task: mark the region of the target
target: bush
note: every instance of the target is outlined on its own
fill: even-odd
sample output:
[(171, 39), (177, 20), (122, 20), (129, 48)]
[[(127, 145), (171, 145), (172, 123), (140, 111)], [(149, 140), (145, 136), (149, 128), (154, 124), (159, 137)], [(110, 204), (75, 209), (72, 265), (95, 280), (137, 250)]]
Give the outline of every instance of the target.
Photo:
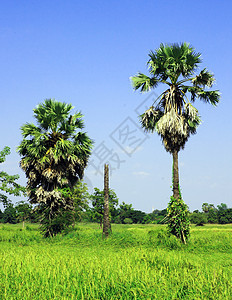
[(130, 218), (125, 218), (124, 221), (125, 224), (132, 224), (133, 222), (134, 221)]
[(190, 222), (194, 224), (196, 224), (196, 226), (202, 226), (208, 222), (207, 220), (207, 216), (203, 213), (198, 212), (197, 214), (197, 212), (193, 212), (190, 216)]
[(16, 211), (12, 204), (11, 204), (7, 206), (4, 211), (2, 219), (3, 223), (17, 224), (16, 223), (18, 222), (16, 214)]
[(58, 234), (59, 233), (63, 233), (66, 229), (66, 233), (70, 226), (72, 226), (74, 220), (73, 219), (73, 215), (71, 211), (60, 210), (57, 214), (52, 217), (54, 218), (49, 220), (49, 217), (45, 214), (48, 212), (44, 209), (42, 217), (42, 221), (41, 223), (40, 230), (43, 234), (44, 237), (52, 237)]

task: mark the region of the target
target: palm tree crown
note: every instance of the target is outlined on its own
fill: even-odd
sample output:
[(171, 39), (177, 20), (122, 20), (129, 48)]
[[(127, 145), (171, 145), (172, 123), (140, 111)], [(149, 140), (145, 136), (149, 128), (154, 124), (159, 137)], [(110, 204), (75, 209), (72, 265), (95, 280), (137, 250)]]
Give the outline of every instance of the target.
[(200, 117), (197, 110), (192, 104), (197, 98), (215, 106), (219, 101), (220, 96), (218, 91), (205, 90), (210, 88), (214, 82), (214, 76), (204, 68), (197, 76), (195, 73), (201, 60), (200, 58), (201, 54), (195, 52), (193, 48), (187, 43), (167, 45), (161, 44), (159, 49), (154, 52), (152, 50), (149, 55), (148, 67), (150, 76), (139, 73), (131, 78), (134, 89), (143, 92), (147, 92), (161, 84), (165, 84), (167, 88), (154, 102), (152, 106), (143, 114), (139, 118), (144, 129), (151, 132), (156, 131), (160, 135), (166, 150), (172, 154), (174, 150), (178, 151), (183, 148), (190, 135), (195, 133), (197, 127), (200, 123)]

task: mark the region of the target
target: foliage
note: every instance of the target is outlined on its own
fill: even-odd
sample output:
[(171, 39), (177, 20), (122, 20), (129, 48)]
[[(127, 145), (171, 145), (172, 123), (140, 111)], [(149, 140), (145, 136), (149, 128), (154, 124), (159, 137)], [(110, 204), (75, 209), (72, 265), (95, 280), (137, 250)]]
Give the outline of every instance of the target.
[(25, 220), (29, 219), (32, 211), (32, 205), (29, 205), (31, 204), (24, 202), (26, 201), (20, 201), (16, 203), (15, 208), (18, 220), (20, 221), (18, 222), (23, 222), (24, 225)]
[(149, 223), (151, 218), (147, 217), (146, 213), (139, 210), (134, 210), (136, 209), (132, 208), (132, 204), (127, 204), (124, 202), (122, 202), (119, 206), (114, 212), (113, 217), (113, 222), (115, 223), (122, 224), (126, 224), (127, 220), (127, 219), (132, 220), (132, 223), (136, 224), (141, 223), (145, 223), (145, 222)]
[(90, 196), (88, 192), (87, 184), (81, 180), (77, 182), (73, 188), (67, 187), (59, 190), (64, 198), (69, 199), (73, 202), (73, 209), (71, 213), (72, 213), (73, 217), (73, 222), (80, 221), (82, 220), (83, 212), (87, 210), (88, 208), (88, 203)]
[(227, 207), (227, 205), (223, 203), (222, 203), (215, 208), (213, 204), (203, 203), (202, 208), (203, 211), (208, 223), (212, 223), (227, 224), (232, 223), (232, 209)]
[(227, 208), (227, 205), (222, 203), (220, 203), (222, 204), (217, 206), (218, 210), (217, 217), (218, 215), (218, 220), (219, 224), (225, 224), (232, 223), (232, 210), (231, 208)]
[(121, 224), (123, 223), (125, 218), (130, 218), (131, 212), (133, 212), (134, 209), (132, 208), (132, 204), (127, 204), (124, 202), (122, 202), (119, 206), (115, 212), (113, 220), (113, 222)]
[(27, 188), (29, 199), (32, 204), (36, 204), (37, 209), (40, 213), (40, 221), (42, 225), (42, 230), (45, 237), (52, 236), (60, 232), (63, 225), (58, 226), (57, 222), (63, 219), (62, 214), (67, 211), (71, 212), (74, 208), (73, 200), (69, 197), (64, 197), (61, 191), (65, 188), (73, 188), (77, 182), (83, 178), (84, 170), (86, 166), (91, 152), (92, 142), (89, 138), (86, 133), (82, 132), (84, 126), (82, 114), (78, 112), (72, 115), (70, 113), (72, 105), (56, 101), (52, 99), (46, 99), (43, 103), (39, 104), (34, 110), (34, 116), (37, 122), (37, 126), (32, 123), (24, 124), (21, 128), (23, 139), (18, 149), (21, 159), (20, 164), (26, 175), (27, 179)]
[(218, 216), (217, 209), (214, 208), (214, 209), (209, 210), (208, 214), (207, 215), (207, 219), (208, 223), (215, 224), (213, 223), (218, 223)]
[[(167, 208), (167, 217), (166, 215), (168, 226), (168, 232), (179, 238), (185, 245), (190, 235), (190, 230), (189, 211), (188, 206), (183, 202), (180, 186), (178, 186), (178, 188), (179, 194), (177, 199), (173, 196), (172, 196)], [(174, 184), (174, 162), (173, 164), (173, 186)]]
[[(6, 172), (2, 171), (0, 173), (0, 190), (10, 195), (19, 196), (25, 193), (25, 187), (22, 186), (15, 182), (19, 179), (19, 175), (8, 175)], [(5, 148), (1, 151), (0, 152), (0, 163), (1, 163), (5, 162), (6, 158), (6, 156), (10, 154), (10, 148), (8, 147), (3, 147)], [(5, 194), (0, 193), (0, 202), (2, 202), (4, 207), (7, 207), (10, 201)]]
[(151, 213), (147, 214), (144, 218), (144, 223), (163, 224), (161, 223), (165, 222), (167, 213), (167, 209), (160, 210), (156, 209)]
[(208, 222), (207, 217), (205, 214), (198, 212), (194, 212), (190, 215), (190, 219), (189, 217), (191, 223), (196, 224), (198, 226), (202, 226)]
[[(72, 211), (68, 210), (65, 208), (60, 208), (58, 213), (54, 215), (52, 219), (49, 219), (50, 213), (49, 208), (48, 208), (41, 205), (38, 207), (38, 213), (43, 214), (44, 218), (42, 223), (40, 227), (41, 232), (42, 232), (44, 237), (52, 237), (62, 232), (69, 231), (70, 227), (73, 223), (73, 216)], [(49, 227), (49, 232), (48, 230)]]
[(135, 209), (132, 208), (132, 204), (128, 204), (123, 201), (119, 206), (119, 211), (122, 212), (132, 211)]
[[(205, 202), (205, 203), (202, 204), (202, 210), (204, 213), (204, 217), (205, 217), (203, 222), (201, 223), (218, 223), (218, 212), (216, 208), (215, 208), (213, 204), (210, 204)], [(207, 219), (207, 221), (204, 220)]]
[(139, 117), (143, 128), (147, 131), (152, 132), (156, 131), (160, 135), (166, 150), (172, 154), (174, 150), (178, 151), (183, 148), (190, 135), (196, 133), (197, 128), (200, 123), (200, 117), (197, 110), (192, 104), (197, 98), (205, 102), (215, 106), (219, 101), (220, 96), (218, 91), (211, 91), (205, 89), (212, 87), (215, 80), (213, 74), (205, 69), (201, 70), (198, 75), (194, 74), (201, 60), (201, 54), (195, 52), (194, 48), (186, 43), (179, 44), (161, 45), (155, 52), (151, 51), (149, 55), (149, 60), (147, 63), (149, 69), (150, 77), (141, 73), (139, 73), (131, 78), (134, 89), (139, 89), (143, 92), (147, 92), (161, 84), (165, 84), (167, 88), (154, 102), (152, 106)]
[(134, 221), (130, 218), (125, 218), (124, 221), (125, 224), (132, 224), (133, 222)]
[(215, 208), (213, 204), (203, 203), (202, 206), (202, 210), (204, 213), (208, 213), (210, 210), (214, 210)]
[[(92, 219), (100, 223), (100, 228), (102, 225), (104, 213), (104, 190), (101, 191), (100, 189), (96, 188), (94, 188), (94, 193), (90, 196), (90, 200), (92, 205)], [(118, 204), (118, 198), (114, 190), (110, 189), (109, 190), (109, 207), (110, 219), (113, 212), (114, 214), (115, 209)]]
[(16, 224), (17, 222), (17, 215), (16, 210), (13, 205), (12, 203), (9, 203), (7, 207), (5, 209), (3, 214), (2, 221), (4, 223)]
[(135, 209), (128, 211), (127, 211), (121, 214), (121, 218), (126, 218), (124, 219), (123, 219), (122, 223), (126, 223), (125, 220), (126, 219), (128, 218), (131, 219), (134, 224), (143, 223), (144, 223), (144, 219), (146, 215), (145, 213), (139, 210), (133, 210)]
[(168, 229), (169, 233), (174, 235), (181, 240), (184, 244), (187, 242), (190, 232), (189, 212), (188, 207), (184, 202), (181, 197), (179, 199), (175, 199), (172, 195), (171, 199), (168, 205), (167, 211), (168, 213), (167, 217), (168, 219)]

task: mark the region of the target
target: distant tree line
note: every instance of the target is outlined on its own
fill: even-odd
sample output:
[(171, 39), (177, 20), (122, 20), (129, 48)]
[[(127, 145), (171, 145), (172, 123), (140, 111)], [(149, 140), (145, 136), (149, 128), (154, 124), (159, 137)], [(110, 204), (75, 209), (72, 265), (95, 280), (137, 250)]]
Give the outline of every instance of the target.
[(198, 211), (200, 210), (194, 210), (192, 214), (191, 212), (190, 219), (191, 223), (195, 224), (200, 226), (201, 225), (208, 223), (215, 224), (227, 224), (232, 223), (232, 208), (228, 208), (226, 204), (222, 203), (216, 207), (212, 204), (204, 203), (202, 205), (202, 212)]
[[(80, 181), (76, 186), (73, 192), (70, 196), (73, 200), (75, 208), (68, 214), (70, 215), (65, 214), (60, 222), (64, 222), (64, 218), (69, 220), (69, 226), (74, 226), (76, 222), (98, 222), (100, 227), (102, 227), (104, 208), (104, 191), (97, 188), (95, 188), (93, 193), (89, 194), (88, 189), (86, 184)], [(160, 210), (156, 209), (150, 213), (146, 213), (140, 210), (134, 209), (131, 204), (127, 204), (123, 202), (119, 205), (119, 200), (114, 190), (110, 189), (109, 192), (109, 201), (110, 219), (111, 223), (122, 224), (166, 224), (167, 209)], [(20, 201), (15, 204), (13, 204), (9, 199), (3, 203), (4, 207), (3, 211), (0, 209), (0, 223), (9, 223), (14, 224), (22, 222), (24, 227), (24, 222), (39, 223), (41, 216), (36, 207), (25, 201)], [(204, 203), (202, 205), (202, 211), (194, 210), (190, 215), (190, 222), (199, 226), (209, 223), (210, 224), (227, 224), (232, 223), (232, 208), (228, 208), (226, 204), (222, 203), (216, 207), (212, 204)]]

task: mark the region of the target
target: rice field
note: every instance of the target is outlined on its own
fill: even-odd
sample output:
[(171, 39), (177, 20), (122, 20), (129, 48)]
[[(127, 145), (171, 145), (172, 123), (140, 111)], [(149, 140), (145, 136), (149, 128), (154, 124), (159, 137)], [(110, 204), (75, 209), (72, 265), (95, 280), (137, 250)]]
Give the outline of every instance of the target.
[(232, 299), (232, 225), (210, 225), (202, 227), (192, 227), (189, 243), (185, 246), (179, 243), (174, 237), (167, 238), (164, 225), (112, 225), (113, 234), (107, 239), (102, 239), (102, 233), (97, 224), (78, 224), (73, 232), (50, 239), (43, 239), (37, 229), (37, 225), (28, 224), (24, 230), (21, 224), (13, 225), (0, 224), (0, 299), (43, 299), (97, 299), (101, 300), (132, 299), (223, 299)]

